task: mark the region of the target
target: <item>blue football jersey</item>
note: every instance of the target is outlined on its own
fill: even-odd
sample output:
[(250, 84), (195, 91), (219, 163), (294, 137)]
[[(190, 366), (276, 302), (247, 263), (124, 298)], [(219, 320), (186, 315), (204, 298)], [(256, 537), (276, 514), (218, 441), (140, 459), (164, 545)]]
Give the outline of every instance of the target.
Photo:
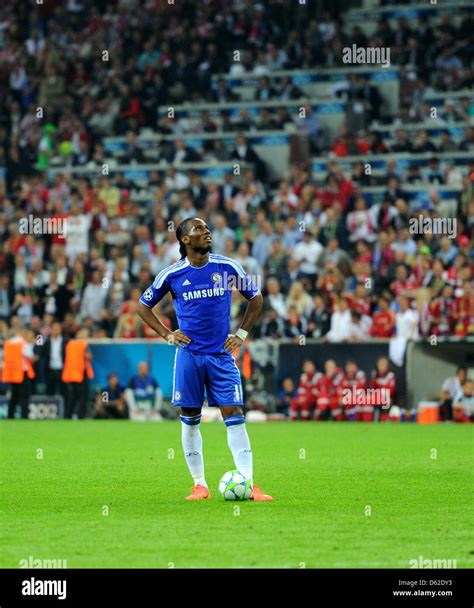
[(192, 266), (186, 258), (166, 268), (157, 275), (152, 285), (142, 294), (140, 301), (151, 309), (169, 292), (172, 296), (180, 330), (192, 340), (186, 347), (189, 351), (201, 354), (215, 354), (225, 352), (223, 347), (230, 330), (230, 314), (233, 285), (248, 301), (256, 296), (260, 291), (240, 264), (233, 259), (210, 253), (208, 263), (201, 267)]

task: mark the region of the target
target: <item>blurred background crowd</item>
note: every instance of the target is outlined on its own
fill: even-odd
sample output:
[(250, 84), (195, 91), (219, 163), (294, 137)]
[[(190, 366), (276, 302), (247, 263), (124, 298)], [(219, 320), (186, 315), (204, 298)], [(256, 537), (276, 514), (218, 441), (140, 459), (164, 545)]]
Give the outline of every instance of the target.
[[(378, 338), (474, 334), (472, 282), (472, 244), (474, 220), (474, 160), (458, 166), (436, 156), (448, 152), (462, 152), (474, 159), (474, 111), (473, 82), (474, 19), (468, 7), (454, 18), (448, 11), (434, 21), (427, 14), (411, 20), (401, 17), (395, 23), (381, 17), (373, 35), (367, 36), (359, 25), (346, 25), (336, 3), (260, 2), (213, 0), (205, 2), (49, 0), (43, 4), (12, 0), (0, 7), (0, 208), (0, 338), (8, 338), (15, 326), (25, 325), (46, 336), (57, 320), (66, 335), (74, 335), (80, 324), (89, 327), (91, 337), (154, 337), (134, 313), (138, 297), (159, 271), (180, 257), (173, 229), (183, 218), (199, 215), (213, 228), (214, 252), (236, 258), (260, 283), (265, 295), (265, 312), (256, 330), (256, 337), (319, 338), (335, 342), (372, 340)], [(349, 109), (336, 137), (325, 138), (316, 112), (305, 102), (304, 118), (281, 107), (262, 107), (256, 117), (243, 106), (237, 116), (203, 111), (193, 123), (158, 112), (160, 107), (184, 103), (240, 101), (226, 77), (212, 81), (213, 75), (258, 75), (255, 101), (297, 100), (306, 96), (290, 76), (272, 76), (277, 71), (342, 67), (342, 48), (353, 45), (391, 47), (391, 64), (399, 67), (406, 84), (400, 88), (400, 109), (395, 115), (383, 112), (383, 94), (365, 75), (353, 74), (333, 94), (360, 112), (356, 117)], [(286, 130), (289, 126), (308, 139), (310, 153), (329, 158), (324, 177), (315, 176), (309, 157), (291, 165), (287, 174), (275, 177), (247, 139), (254, 130)], [(152, 204), (141, 205), (136, 196), (141, 188), (119, 166), (142, 164), (147, 160), (137, 141), (143, 132), (165, 135), (231, 133), (232, 146), (208, 137), (200, 150), (187, 146), (183, 138), (163, 141), (158, 150), (162, 171), (152, 171), (146, 185)], [(412, 229), (411, 219), (443, 216), (443, 202), (436, 188), (451, 185), (458, 193), (452, 215), (458, 223), (451, 237), (428, 229)], [(245, 162), (241, 176), (228, 171), (222, 180), (203, 180), (197, 170), (180, 170), (181, 163)], [(67, 219), (67, 234), (20, 234), (19, 221), (25, 217)], [(428, 98), (433, 92), (469, 92), (444, 102), (435, 119), (442, 135), (432, 138), (428, 129), (412, 133), (409, 127), (431, 119)], [(343, 171), (338, 161), (349, 155), (371, 156), (387, 155), (386, 173), (373, 177), (359, 160)], [(414, 156), (429, 153), (429, 161), (400, 170), (389, 155), (402, 152)], [(127, 146), (116, 161), (105, 148), (103, 137), (124, 135)], [(412, 203), (403, 192), (409, 184), (426, 184), (426, 196)], [(386, 189), (377, 203), (364, 196), (363, 187), (376, 184)], [(171, 302), (164, 302), (161, 313), (171, 328), (176, 324)], [(72, 175), (69, 167), (97, 168), (96, 177)], [(381, 125), (398, 127), (390, 142), (379, 133)], [(103, 175), (104, 163), (118, 166), (113, 175)], [(236, 320), (242, 309), (237, 297), (231, 313)], [(459, 126), (457, 138), (451, 135), (451, 126)], [(65, 169), (49, 175), (50, 168)], [(234, 49), (242, 50), (237, 62)]]

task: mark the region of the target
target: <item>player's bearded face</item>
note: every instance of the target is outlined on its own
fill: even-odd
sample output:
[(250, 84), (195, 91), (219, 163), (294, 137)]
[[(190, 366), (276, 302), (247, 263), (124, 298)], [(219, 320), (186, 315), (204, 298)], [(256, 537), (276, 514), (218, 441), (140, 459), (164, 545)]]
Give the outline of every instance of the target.
[(189, 247), (196, 252), (201, 254), (206, 253), (211, 251), (212, 247), (212, 237), (210, 231), (207, 229), (203, 231), (200, 227), (188, 236), (190, 237)]

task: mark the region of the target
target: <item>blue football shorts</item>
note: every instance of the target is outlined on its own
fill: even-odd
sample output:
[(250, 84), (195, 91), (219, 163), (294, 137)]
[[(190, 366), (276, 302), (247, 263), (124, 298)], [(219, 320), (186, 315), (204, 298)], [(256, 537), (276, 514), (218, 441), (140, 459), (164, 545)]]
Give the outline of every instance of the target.
[(243, 395), (240, 374), (233, 357), (230, 353), (222, 353), (214, 355), (199, 354), (193, 353), (185, 348), (177, 348), (174, 363), (172, 404), (177, 407), (192, 408), (201, 408), (206, 395), (209, 406), (217, 407), (235, 405), (243, 405)]

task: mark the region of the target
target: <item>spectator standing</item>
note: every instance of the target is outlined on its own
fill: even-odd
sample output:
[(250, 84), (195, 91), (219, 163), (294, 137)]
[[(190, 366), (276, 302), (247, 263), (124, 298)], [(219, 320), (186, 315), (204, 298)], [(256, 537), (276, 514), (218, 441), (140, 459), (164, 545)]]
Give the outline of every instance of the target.
[(51, 325), (51, 333), (45, 342), (41, 353), (41, 357), (44, 361), (44, 365), (46, 381), (46, 395), (62, 395), (64, 398), (64, 388), (62, 380), (62, 372), (64, 365), (67, 340), (63, 337), (61, 324), (56, 322)]
[(92, 357), (88, 347), (88, 342), (89, 330), (84, 327), (79, 329), (74, 339), (71, 339), (66, 346), (63, 372), (61, 377), (65, 387), (65, 392), (66, 396), (64, 417), (68, 419), (72, 418), (75, 413), (79, 419), (85, 418), (87, 414), (87, 407), (89, 384), (89, 380), (94, 377), (91, 362)]
[(32, 384), (35, 374), (33, 364), (36, 360), (33, 348), (35, 336), (32, 331), (20, 327), (11, 338), (4, 343), (3, 354), (2, 382), (9, 386), (8, 412), (7, 417), (12, 420), (15, 416), (17, 406), (20, 406), (21, 414), (21, 418), (28, 418), (28, 410), (29, 400), (32, 390)]

